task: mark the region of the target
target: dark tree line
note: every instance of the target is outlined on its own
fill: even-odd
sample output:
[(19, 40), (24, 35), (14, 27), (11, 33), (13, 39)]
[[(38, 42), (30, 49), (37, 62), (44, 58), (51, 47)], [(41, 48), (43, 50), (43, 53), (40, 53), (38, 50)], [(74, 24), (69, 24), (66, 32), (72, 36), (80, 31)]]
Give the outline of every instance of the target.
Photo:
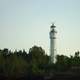
[(15, 51), (13, 52), (5, 48), (6, 49), (0, 50), (0, 76), (3, 76), (8, 77), (13, 79), (16, 78), (23, 77), (27, 77), (31, 76), (30, 77), (35, 75), (39, 76), (37, 75), (44, 75), (42, 76), (52, 74), (60, 72), (69, 72), (80, 73), (80, 58), (79, 53), (80, 55), (79, 51), (74, 53), (76, 54), (73, 56), (67, 57), (69, 56), (61, 55), (57, 55), (56, 58), (57, 59), (56, 63), (50, 63), (50, 56), (48, 56), (42, 48), (37, 46), (32, 46), (34, 47), (30, 48), (28, 53), (24, 50)]

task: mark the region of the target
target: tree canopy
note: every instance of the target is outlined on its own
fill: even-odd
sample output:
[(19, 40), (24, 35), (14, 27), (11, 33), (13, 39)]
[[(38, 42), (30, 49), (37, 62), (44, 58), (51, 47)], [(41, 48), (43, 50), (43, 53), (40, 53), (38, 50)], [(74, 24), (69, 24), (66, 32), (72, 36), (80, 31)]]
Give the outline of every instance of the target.
[(30, 51), (28, 52), (24, 51), (26, 50), (22, 50), (16, 51), (16, 49), (13, 53), (11, 50), (9, 50), (6, 48), (2, 50), (0, 48), (0, 75), (10, 76), (11, 77), (16, 78), (14, 77), (19, 77), (27, 75), (29, 76), (30, 75), (43, 75), (51, 73), (62, 72), (70, 71), (73, 72), (74, 70), (74, 72), (78, 71), (80, 74), (80, 55), (79, 57), (80, 52), (79, 51), (75, 52), (75, 55), (69, 57), (64, 55), (57, 55), (56, 57), (56, 61), (57, 59), (56, 63), (50, 63), (50, 55), (49, 57), (46, 53), (45, 55), (45, 50), (40, 47), (36, 46), (34, 46), (28, 50)]

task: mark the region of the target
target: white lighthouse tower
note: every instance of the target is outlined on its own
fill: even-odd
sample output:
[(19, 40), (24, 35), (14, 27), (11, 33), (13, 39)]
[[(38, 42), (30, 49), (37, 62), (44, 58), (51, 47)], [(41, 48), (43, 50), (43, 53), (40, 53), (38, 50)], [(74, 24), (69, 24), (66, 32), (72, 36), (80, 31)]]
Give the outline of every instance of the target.
[(49, 28), (51, 29), (50, 32), (50, 61), (51, 63), (55, 63), (56, 59), (55, 60), (56, 54), (56, 49), (55, 45), (56, 33), (57, 33), (55, 29), (56, 25), (55, 27), (53, 23), (52, 26)]

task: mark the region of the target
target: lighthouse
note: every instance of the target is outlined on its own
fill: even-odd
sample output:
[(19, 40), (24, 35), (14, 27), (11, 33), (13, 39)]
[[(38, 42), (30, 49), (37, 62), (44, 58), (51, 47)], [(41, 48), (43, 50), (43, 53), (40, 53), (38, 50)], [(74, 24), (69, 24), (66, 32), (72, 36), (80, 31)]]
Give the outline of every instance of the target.
[(57, 33), (55, 29), (56, 27), (53, 23), (50, 28), (50, 61), (51, 63), (55, 63), (56, 59), (55, 56), (56, 58), (56, 49), (55, 45), (56, 37), (56, 33)]

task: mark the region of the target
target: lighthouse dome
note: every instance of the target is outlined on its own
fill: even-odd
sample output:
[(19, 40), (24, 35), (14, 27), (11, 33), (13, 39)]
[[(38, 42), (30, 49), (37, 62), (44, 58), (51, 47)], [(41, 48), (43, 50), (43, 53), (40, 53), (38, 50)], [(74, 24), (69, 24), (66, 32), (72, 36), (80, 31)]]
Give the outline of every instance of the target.
[(53, 23), (51, 26), (51, 28), (55, 28), (56, 27)]

